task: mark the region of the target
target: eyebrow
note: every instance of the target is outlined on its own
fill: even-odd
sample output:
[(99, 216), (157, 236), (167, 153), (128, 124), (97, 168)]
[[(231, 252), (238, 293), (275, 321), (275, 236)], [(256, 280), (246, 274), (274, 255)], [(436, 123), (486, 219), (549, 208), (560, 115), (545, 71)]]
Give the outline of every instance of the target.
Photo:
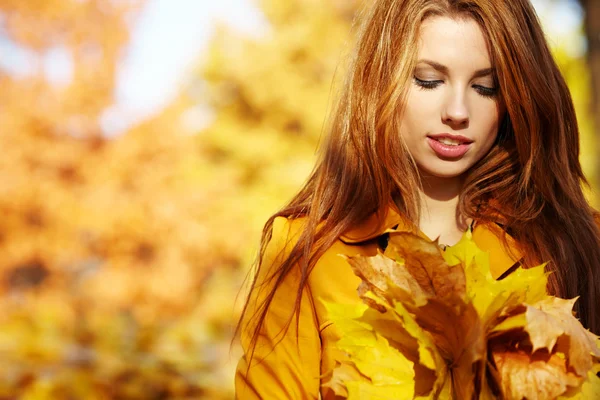
[[(425, 59), (422, 59), (417, 62), (420, 63), (424, 63), (429, 65), (440, 72), (445, 73), (443, 74), (448, 74), (449, 70), (447, 66), (444, 65), (434, 61)], [(494, 68), (487, 68), (479, 70), (478, 70), (474, 73), (474, 77), (477, 78), (477, 77), (481, 77), (493, 74), (494, 70)]]

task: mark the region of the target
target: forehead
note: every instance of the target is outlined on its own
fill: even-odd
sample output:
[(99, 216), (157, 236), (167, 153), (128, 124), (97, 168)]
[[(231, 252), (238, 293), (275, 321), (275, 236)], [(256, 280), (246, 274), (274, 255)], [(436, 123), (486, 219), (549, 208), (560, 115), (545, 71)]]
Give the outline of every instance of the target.
[(451, 70), (455, 67), (473, 69), (487, 68), (492, 67), (487, 40), (484, 33), (479, 24), (470, 18), (454, 18), (434, 16), (424, 20), (421, 26), (419, 37), (418, 59), (427, 58), (448, 66)]

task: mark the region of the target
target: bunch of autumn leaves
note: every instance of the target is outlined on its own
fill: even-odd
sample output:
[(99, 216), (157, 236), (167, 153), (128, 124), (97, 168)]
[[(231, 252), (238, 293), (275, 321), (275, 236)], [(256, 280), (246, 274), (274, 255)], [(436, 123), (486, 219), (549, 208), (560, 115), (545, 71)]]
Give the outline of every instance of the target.
[(572, 309), (576, 299), (566, 300), (550, 296), (546, 292), (547, 275), (543, 265), (529, 269), (519, 269), (498, 282), (490, 274), (489, 255), (478, 249), (472, 239), (471, 232), (467, 232), (459, 243), (442, 252), (437, 244), (406, 232), (390, 232), (389, 244), (384, 253), (371, 257), (358, 256), (347, 258), (355, 273), (363, 280), (357, 291), (364, 302), (353, 305), (328, 304), (330, 315), (341, 331), (341, 338), (336, 345), (345, 355), (346, 359), (340, 360), (326, 384), (339, 396), (355, 399), (581, 399), (600, 399), (600, 341), (574, 317)]

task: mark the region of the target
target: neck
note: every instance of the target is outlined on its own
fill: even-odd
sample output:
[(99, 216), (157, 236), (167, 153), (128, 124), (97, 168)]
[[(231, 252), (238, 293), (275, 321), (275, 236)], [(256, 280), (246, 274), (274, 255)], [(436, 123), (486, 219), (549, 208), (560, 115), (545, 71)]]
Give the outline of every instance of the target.
[(441, 178), (429, 175), (423, 174), (421, 175), (423, 189), (420, 193), (421, 201), (421, 212), (419, 224), (420, 229), (428, 236), (433, 239), (439, 237), (441, 243), (455, 242), (468, 225), (469, 221), (456, 215), (459, 198), (463, 183), (462, 177), (450, 178)]

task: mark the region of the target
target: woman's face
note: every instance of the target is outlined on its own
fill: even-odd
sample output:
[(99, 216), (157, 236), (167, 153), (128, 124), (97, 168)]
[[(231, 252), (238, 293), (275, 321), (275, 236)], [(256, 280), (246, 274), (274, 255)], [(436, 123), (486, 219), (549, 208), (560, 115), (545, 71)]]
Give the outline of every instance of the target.
[(446, 17), (430, 17), (423, 22), (420, 34), (417, 65), (414, 73), (401, 123), (400, 132), (422, 174), (443, 178), (460, 177), (488, 152), (496, 139), (499, 123), (504, 113), (504, 106), (499, 97), (487, 45), (484, 34), (478, 24), (472, 19), (453, 19)]

